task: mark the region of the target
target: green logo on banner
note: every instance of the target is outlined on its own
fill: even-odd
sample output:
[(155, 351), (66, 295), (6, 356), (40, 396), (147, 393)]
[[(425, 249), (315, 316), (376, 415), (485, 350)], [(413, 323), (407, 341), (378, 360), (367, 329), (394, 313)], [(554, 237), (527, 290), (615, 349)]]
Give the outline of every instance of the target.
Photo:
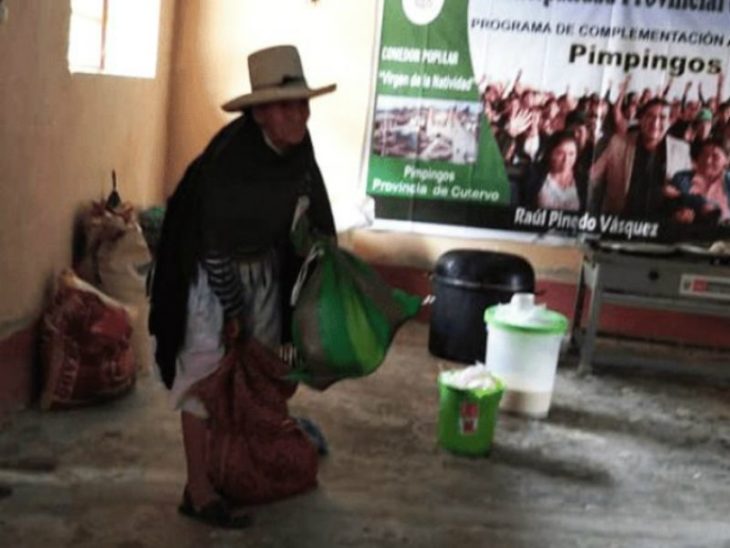
[(497, 204), (509, 202), (509, 189), (503, 161), (489, 123), (485, 117), (477, 83), (473, 73), (467, 30), (467, 1), (419, 0), (385, 0), (373, 122), (370, 137), (370, 154), (368, 174), (368, 194), (375, 196)]

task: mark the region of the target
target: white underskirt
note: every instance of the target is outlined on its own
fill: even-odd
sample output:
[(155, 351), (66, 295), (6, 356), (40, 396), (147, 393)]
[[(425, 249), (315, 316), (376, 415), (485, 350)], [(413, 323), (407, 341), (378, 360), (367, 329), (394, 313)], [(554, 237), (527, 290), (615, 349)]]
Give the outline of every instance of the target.
[[(207, 412), (199, 399), (188, 394), (191, 387), (197, 382), (216, 371), (224, 354), (223, 333), (223, 309), (218, 299), (209, 285), (206, 271), (199, 266), (197, 281), (191, 286), (188, 299), (185, 341), (178, 355), (175, 379), (170, 392), (170, 401), (174, 409), (183, 410), (202, 418), (207, 418)], [(277, 349), (281, 344), (281, 307), (277, 264), (273, 252), (256, 261), (238, 263), (243, 287), (244, 319), (243, 331), (246, 335), (255, 337), (268, 348)]]

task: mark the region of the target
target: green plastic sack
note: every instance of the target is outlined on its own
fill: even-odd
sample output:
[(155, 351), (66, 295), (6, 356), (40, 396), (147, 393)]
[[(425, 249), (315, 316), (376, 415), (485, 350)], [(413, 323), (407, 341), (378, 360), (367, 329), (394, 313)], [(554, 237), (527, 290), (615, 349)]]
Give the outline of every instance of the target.
[(318, 389), (323, 389), (341, 379), (362, 377), (370, 374), (377, 369), (384, 359), (397, 329), (407, 320), (417, 314), (421, 305), (420, 297), (392, 288), (366, 263), (352, 254), (338, 247), (334, 241), (317, 241), (312, 248), (300, 274), (300, 279), (292, 295), (294, 307), (292, 330), (293, 342), (297, 352), (297, 362), (290, 377)]

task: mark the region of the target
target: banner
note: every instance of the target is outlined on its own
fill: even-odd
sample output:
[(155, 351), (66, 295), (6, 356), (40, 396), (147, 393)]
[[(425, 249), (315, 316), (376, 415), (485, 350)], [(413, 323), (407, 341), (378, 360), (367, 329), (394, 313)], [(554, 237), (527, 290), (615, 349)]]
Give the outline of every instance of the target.
[(571, 235), (582, 233), (618, 240), (669, 241), (727, 238), (730, 233), (730, 85), (727, 74), (730, 63), (730, 0), (384, 0), (368, 153), (367, 194), (374, 199), (376, 219), (426, 222), (441, 225)]

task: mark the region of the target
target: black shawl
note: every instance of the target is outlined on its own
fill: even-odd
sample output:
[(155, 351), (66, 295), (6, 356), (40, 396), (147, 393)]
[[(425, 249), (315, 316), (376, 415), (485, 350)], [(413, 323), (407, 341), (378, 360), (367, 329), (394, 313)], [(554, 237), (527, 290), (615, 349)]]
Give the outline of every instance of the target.
[(243, 253), (255, 253), (272, 248), (277, 251), (281, 265), (281, 284), (285, 339), (289, 337), (290, 318), (289, 295), (301, 263), (289, 240), (289, 231), (298, 195), (307, 194), (310, 198), (309, 220), (314, 230), (327, 235), (335, 235), (334, 222), (324, 183), (316, 162), (309, 134), (300, 145), (280, 156), (266, 144), (260, 130), (248, 112), (221, 129), (202, 154), (191, 163), (168, 202), (155, 261), (150, 296), (149, 332), (156, 337), (155, 357), (164, 383), (169, 389), (174, 381), (177, 355), (184, 342), (189, 288), (196, 278), (197, 266), (204, 255), (212, 251), (233, 256)]

